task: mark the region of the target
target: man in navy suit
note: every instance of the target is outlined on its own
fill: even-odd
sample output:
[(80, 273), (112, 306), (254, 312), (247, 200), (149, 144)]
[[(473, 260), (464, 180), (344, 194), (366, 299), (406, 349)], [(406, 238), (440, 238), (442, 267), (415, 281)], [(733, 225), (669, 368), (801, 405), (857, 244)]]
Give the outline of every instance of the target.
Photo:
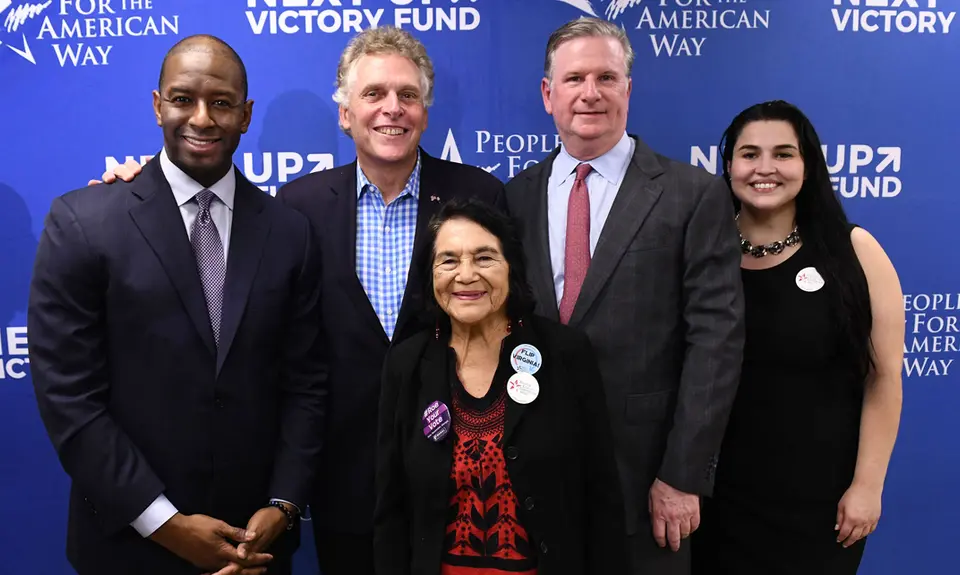
[[(479, 168), (434, 158), (418, 147), (433, 99), (434, 69), (422, 43), (405, 31), (387, 26), (363, 31), (350, 41), (339, 59), (334, 100), (338, 103), (340, 128), (355, 141), (357, 159), (347, 165), (301, 177), (280, 188), (277, 198), (306, 215), (313, 227), (322, 256), (323, 322), (328, 339), (330, 363), (329, 406), (318, 478), (310, 499), (318, 559), (323, 575), (373, 575), (373, 513), (376, 494), (374, 486), (377, 418), (382, 364), (389, 348), (425, 327), (423, 320), (425, 270), (413, 265), (427, 248), (427, 223), (445, 202), (454, 197), (474, 197), (505, 210), (504, 186), (501, 181)], [(105, 182), (135, 179), (141, 167), (130, 161), (103, 175)]]
[(40, 413), (64, 469), (71, 478), (67, 558), (81, 575), (252, 573), (265, 566), (269, 573), (290, 573), (290, 557), (298, 544), (297, 513), (307, 505), (314, 484), (323, 428), (326, 376), (323, 362), (320, 299), (320, 259), (306, 218), (255, 188), (232, 164), (231, 158), (251, 120), (253, 102), (247, 99), (246, 71), (231, 47), (211, 36), (197, 36), (178, 42), (164, 60), (153, 106), (165, 146), (135, 182), (83, 188), (55, 198), (46, 220), (36, 259), (29, 304), (30, 360)]

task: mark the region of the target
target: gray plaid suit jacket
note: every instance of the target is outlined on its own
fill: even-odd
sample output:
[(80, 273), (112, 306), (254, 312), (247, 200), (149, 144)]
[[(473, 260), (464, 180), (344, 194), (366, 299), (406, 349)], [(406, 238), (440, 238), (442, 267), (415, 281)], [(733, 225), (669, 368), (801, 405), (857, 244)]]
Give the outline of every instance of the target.
[[(587, 333), (597, 352), (605, 387), (625, 498), (627, 534), (649, 533), (648, 491), (656, 477), (683, 492), (710, 495), (721, 441), (738, 384), (744, 339), (743, 303), (738, 238), (729, 189), (723, 180), (703, 170), (656, 154), (637, 137), (630, 135), (636, 142), (635, 152), (600, 237), (570, 324)], [(547, 216), (547, 184), (558, 149), (543, 161), (518, 174), (507, 186), (508, 208), (520, 226), (530, 281), (537, 301), (537, 313), (558, 320), (558, 311), (549, 252)]]

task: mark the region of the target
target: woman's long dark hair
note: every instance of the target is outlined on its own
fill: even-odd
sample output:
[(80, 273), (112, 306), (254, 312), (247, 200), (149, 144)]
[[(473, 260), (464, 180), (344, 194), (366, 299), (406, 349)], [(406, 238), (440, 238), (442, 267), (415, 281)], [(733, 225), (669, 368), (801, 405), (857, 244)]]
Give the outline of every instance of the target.
[[(796, 107), (786, 102), (777, 100), (754, 105), (740, 113), (731, 123), (722, 136), (720, 147), (723, 164), (723, 177), (730, 186), (729, 168), (737, 141), (746, 125), (758, 121), (785, 121), (791, 125), (797, 137), (805, 168), (805, 180), (796, 198), (796, 222), (802, 242), (811, 246), (821, 259), (825, 280), (836, 284), (838, 297), (831, 303), (833, 311), (845, 340), (842, 345), (849, 346), (844, 356), (849, 358), (849, 366), (858, 382), (863, 382), (874, 366), (871, 340), (872, 316), (867, 282), (850, 237), (852, 227), (833, 188), (820, 140), (810, 120)], [(740, 201), (731, 193), (736, 211), (741, 209)]]

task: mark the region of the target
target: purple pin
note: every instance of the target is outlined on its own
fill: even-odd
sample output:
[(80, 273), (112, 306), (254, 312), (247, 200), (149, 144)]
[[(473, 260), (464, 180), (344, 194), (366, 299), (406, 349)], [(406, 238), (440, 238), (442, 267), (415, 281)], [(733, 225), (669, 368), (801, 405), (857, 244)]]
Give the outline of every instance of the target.
[(423, 414), (422, 422), (424, 435), (432, 441), (439, 442), (443, 440), (449, 432), (451, 425), (451, 418), (450, 413), (446, 405), (439, 401), (435, 401), (426, 408)]

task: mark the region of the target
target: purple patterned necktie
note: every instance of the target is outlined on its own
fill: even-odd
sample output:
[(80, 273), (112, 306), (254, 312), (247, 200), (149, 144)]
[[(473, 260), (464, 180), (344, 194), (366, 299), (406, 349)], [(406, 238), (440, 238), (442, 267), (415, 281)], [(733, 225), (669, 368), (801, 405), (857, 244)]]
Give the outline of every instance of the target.
[(199, 204), (199, 211), (193, 225), (191, 241), (197, 261), (198, 269), (216, 344), (219, 345), (222, 300), (225, 272), (224, 250), (217, 228), (211, 217), (210, 210), (210, 205), (215, 196), (210, 190), (204, 189), (193, 198)]

